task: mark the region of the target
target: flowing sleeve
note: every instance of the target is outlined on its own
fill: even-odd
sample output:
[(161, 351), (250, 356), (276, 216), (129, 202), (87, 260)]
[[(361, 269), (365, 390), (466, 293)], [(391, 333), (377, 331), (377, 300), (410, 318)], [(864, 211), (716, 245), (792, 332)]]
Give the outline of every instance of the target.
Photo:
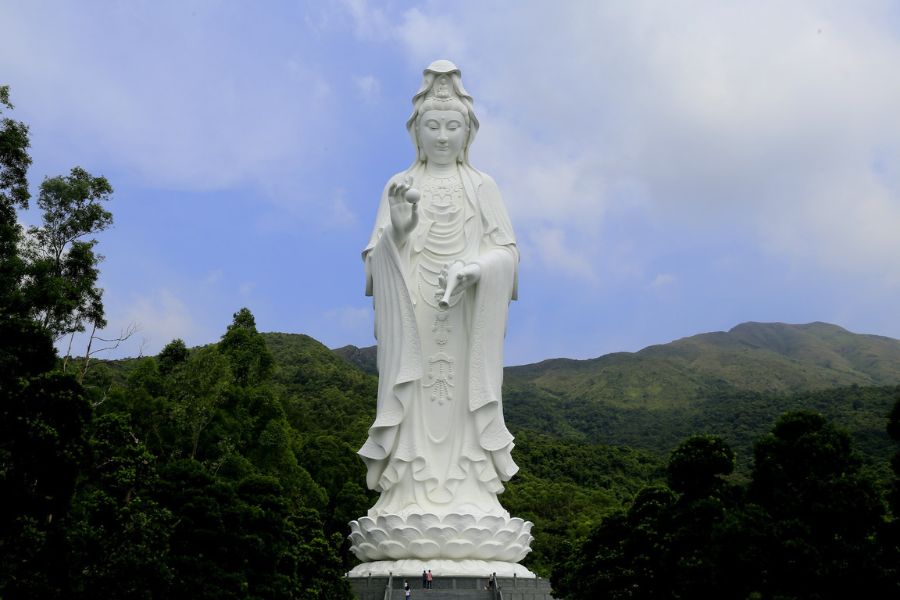
[(370, 262), (375, 311), (375, 334), (379, 342), (377, 346), (377, 363), (379, 378), (375, 421), (369, 430), (369, 437), (358, 453), (367, 466), (367, 484), (369, 488), (380, 491), (396, 478), (396, 474), (387, 472), (399, 427), (414, 396), (413, 383), (422, 377), (421, 349), (412, 302), (404, 276), (404, 269), (401, 256), (389, 232), (388, 225), (371, 250), (367, 252), (366, 259)]
[(477, 262), (481, 268), (481, 276), (475, 292), (471, 343), (469, 397), (469, 409), (474, 418), (480, 446), (491, 453), (496, 471), (501, 481), (507, 481), (519, 470), (511, 457), (513, 437), (505, 425), (502, 407), (503, 349), (510, 300), (515, 300), (517, 293), (517, 271), (519, 256), (512, 227), (496, 184), (487, 175), (483, 175), (478, 192), (484, 229), (482, 248)]

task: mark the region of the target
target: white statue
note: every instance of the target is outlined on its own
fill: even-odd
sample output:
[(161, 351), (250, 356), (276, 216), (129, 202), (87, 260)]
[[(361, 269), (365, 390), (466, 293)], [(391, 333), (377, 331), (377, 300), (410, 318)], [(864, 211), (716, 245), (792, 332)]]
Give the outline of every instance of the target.
[(420, 573), (424, 564), (445, 574), (478, 575), (488, 572), (534, 576), (517, 562), (529, 551), (531, 523), (510, 517), (496, 497), (518, 469), (510, 456), (514, 440), (504, 424), (501, 397), (503, 345), (509, 302), (516, 298), (518, 253), (512, 228), (495, 181), (470, 166), (467, 153), (479, 125), (456, 65), (441, 59), (425, 69), (423, 85), (413, 99), (414, 110), (406, 126), (418, 150), (415, 164), (389, 181), (384, 190), (370, 242), (363, 253), (367, 277), (366, 294), (374, 296), (379, 381), (376, 419), (359, 453), (368, 467), (367, 484), (382, 494), (367, 516), (351, 523), (353, 550), (364, 563), (351, 574)]

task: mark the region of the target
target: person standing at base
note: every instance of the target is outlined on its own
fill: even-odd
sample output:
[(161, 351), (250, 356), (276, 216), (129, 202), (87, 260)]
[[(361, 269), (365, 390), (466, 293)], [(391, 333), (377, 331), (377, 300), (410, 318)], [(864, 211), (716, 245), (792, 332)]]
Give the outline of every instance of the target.
[(425, 589), (427, 588), (427, 574), (426, 570), (423, 570), (422, 577), (422, 588)]
[(406, 600), (409, 600), (411, 597), (411, 590), (408, 581), (404, 580), (404, 586), (405, 596)]
[(432, 589), (433, 585), (433, 576), (431, 570), (428, 570), (426, 579), (427, 585), (427, 589)]

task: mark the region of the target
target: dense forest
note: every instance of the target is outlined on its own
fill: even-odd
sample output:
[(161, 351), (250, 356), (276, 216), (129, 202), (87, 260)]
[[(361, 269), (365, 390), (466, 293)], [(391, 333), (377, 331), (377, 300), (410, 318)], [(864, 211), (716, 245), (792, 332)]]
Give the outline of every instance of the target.
[[(28, 207), (28, 127), (6, 116), (0, 127), (0, 494), (0, 598), (350, 598), (342, 575), (355, 564), (347, 539), (347, 522), (365, 514), (376, 498), (365, 487), (363, 465), (356, 454), (374, 417), (376, 388), (371, 349), (330, 349), (306, 335), (258, 332), (251, 310), (239, 308), (216, 343), (193, 349), (174, 339), (157, 355), (116, 361), (97, 360), (96, 332), (106, 327), (94, 236), (112, 224), (112, 184), (77, 167), (67, 175), (43, 179), (36, 199), (43, 223), (24, 231), (15, 212)], [(535, 543), (524, 565), (551, 580), (559, 598), (804, 598), (897, 597), (900, 592), (900, 453), (900, 341), (858, 335), (821, 323), (802, 326), (745, 323), (729, 332), (697, 336), (632, 354), (621, 353), (587, 361), (558, 360), (507, 369), (503, 400), (520, 470), (500, 499), (512, 514), (534, 521)], [(54, 347), (74, 332), (86, 332), (93, 346), (73, 356)], [(12, 111), (8, 89), (0, 86), (0, 111)]]

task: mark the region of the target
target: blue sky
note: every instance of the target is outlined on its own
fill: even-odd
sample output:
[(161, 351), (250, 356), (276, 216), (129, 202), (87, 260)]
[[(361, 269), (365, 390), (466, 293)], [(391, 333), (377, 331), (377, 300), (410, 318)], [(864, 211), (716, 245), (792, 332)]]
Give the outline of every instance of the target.
[[(414, 154), (404, 127), (424, 66), (439, 57), (458, 63), (482, 124), (471, 161), (498, 180), (522, 248), (519, 301), (511, 307), (506, 362), (518, 364), (559, 356), (588, 358), (733, 326), (743, 321), (832, 322), (857, 332), (900, 336), (900, 13), (893, 2), (578, 2), (268, 2), (130, 1), (0, 3), (0, 82), (10, 85), (15, 117), (32, 127), (32, 187), (77, 165), (111, 180), (115, 227), (99, 236), (105, 298), (111, 332), (135, 322), (141, 328), (119, 355), (153, 354), (176, 336), (193, 345), (216, 341), (240, 306), (250, 307), (261, 330), (310, 334), (330, 346), (373, 344), (371, 311), (360, 260), (385, 180), (409, 164)], [(28, 211), (20, 219), (33, 224), (39, 217)]]

